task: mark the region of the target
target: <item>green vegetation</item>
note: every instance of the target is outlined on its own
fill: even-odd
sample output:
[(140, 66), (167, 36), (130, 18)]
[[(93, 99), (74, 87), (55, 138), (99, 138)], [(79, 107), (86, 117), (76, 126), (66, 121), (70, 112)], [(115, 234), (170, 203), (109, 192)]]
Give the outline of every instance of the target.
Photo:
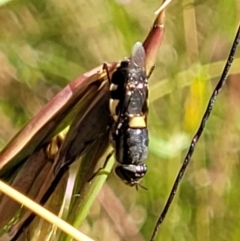
[[(240, 4), (237, 0), (173, 1), (167, 11), (165, 34), (154, 72), (150, 80), (150, 111), (148, 120), (150, 135), (150, 154), (147, 162), (149, 171), (141, 184), (149, 189), (137, 191), (123, 184), (114, 174), (110, 175), (99, 196), (94, 203), (80, 230), (95, 240), (149, 240), (153, 227), (170, 191), (171, 187), (185, 155), (191, 139), (197, 129), (212, 91), (220, 76), (234, 38), (239, 21)], [(104, 62), (117, 61), (130, 54), (131, 48), (136, 41), (143, 41), (148, 32), (154, 18), (153, 12), (159, 7), (160, 1), (148, 1), (138, 0), (134, 1), (52, 0), (48, 1), (20, 0), (6, 1), (0, 1), (0, 146), (1, 150), (18, 130), (46, 104), (65, 85), (83, 73)], [(240, 239), (240, 206), (238, 202), (240, 198), (240, 109), (239, 86), (240, 70), (240, 52), (239, 49), (231, 71), (232, 73), (217, 100), (203, 135), (198, 144), (189, 167), (184, 177), (179, 190), (156, 240), (200, 241), (225, 240), (236, 241)]]

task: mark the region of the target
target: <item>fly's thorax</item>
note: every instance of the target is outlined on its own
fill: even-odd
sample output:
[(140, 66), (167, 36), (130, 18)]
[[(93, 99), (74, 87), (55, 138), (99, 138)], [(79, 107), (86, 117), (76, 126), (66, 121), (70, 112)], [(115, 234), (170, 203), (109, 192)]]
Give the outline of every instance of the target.
[(129, 68), (129, 60), (127, 59), (120, 62), (120, 65), (113, 74), (111, 79), (110, 88), (110, 97), (109, 106), (110, 112), (114, 119), (116, 121), (120, 114), (130, 115), (134, 114), (138, 115), (144, 113), (148, 111), (148, 81), (146, 75), (145, 69), (136, 66)]
[(136, 88), (141, 88), (141, 85), (148, 85), (148, 80), (146, 75), (146, 71), (144, 69), (137, 67), (136, 68), (128, 69), (127, 79), (127, 83), (133, 85), (135, 89)]
[(137, 88), (133, 89), (132, 87), (128, 88), (127, 87), (123, 93), (122, 98), (119, 99), (115, 98), (111, 98), (115, 96), (111, 95), (109, 102), (109, 107), (111, 116), (113, 117), (116, 122), (119, 116), (120, 118), (121, 114), (122, 116), (131, 117), (135, 116), (137, 117), (146, 115), (148, 111), (148, 90), (147, 86), (144, 86), (138, 89)]
[(148, 95), (148, 89), (147, 88), (143, 88), (139, 89), (134, 89), (132, 90), (126, 89), (125, 101), (119, 104), (122, 105), (125, 111), (125, 115), (130, 117), (137, 116), (146, 115), (148, 111), (148, 103), (147, 99)]
[(133, 114), (140, 115), (141, 113), (145, 114), (146, 111), (147, 113), (148, 107), (148, 81), (146, 77), (146, 74), (144, 70), (140, 68), (136, 68), (138, 69), (129, 70), (128, 74), (128, 78), (126, 83), (125, 94), (125, 101), (124, 101), (126, 112), (130, 114), (135, 115)]

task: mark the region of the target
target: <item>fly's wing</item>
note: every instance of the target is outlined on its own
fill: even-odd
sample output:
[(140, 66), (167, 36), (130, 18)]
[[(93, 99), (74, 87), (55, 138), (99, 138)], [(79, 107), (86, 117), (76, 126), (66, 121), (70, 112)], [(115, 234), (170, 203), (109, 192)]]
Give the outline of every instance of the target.
[(129, 64), (129, 68), (132, 69), (139, 68), (145, 71), (145, 60), (146, 56), (144, 48), (141, 42), (136, 42), (138, 43), (135, 43), (132, 49), (132, 54), (130, 58)]
[(144, 48), (142, 44), (143, 43), (138, 42), (133, 46), (132, 53), (132, 54), (129, 61), (128, 70), (128, 74), (125, 87), (125, 93), (123, 105), (121, 112), (122, 114), (126, 113), (134, 115), (141, 114), (145, 111), (146, 101), (148, 96), (147, 92), (148, 92), (146, 72), (145, 69), (145, 59), (146, 57)]

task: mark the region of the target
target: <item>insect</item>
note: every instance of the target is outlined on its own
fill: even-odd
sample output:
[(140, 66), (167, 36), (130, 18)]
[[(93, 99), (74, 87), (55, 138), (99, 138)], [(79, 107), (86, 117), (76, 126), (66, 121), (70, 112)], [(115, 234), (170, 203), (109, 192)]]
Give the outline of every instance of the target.
[[(102, 65), (97, 68), (87, 72), (82, 75), (76, 80), (70, 83), (43, 108), (41, 112), (34, 117), (0, 153), (0, 179), (8, 181), (9, 174), (14, 170), (21, 176), (23, 181), (26, 176), (25, 170), (21, 165), (29, 166), (29, 161), (32, 157), (33, 162), (40, 152), (44, 152), (42, 156), (44, 162), (46, 156), (44, 151), (50, 140), (55, 134), (64, 129), (67, 125), (71, 126), (67, 136), (61, 146), (61, 151), (58, 152), (59, 158), (55, 158), (54, 162), (50, 162), (51, 168), (47, 168), (44, 172), (43, 178), (38, 187), (32, 186), (37, 195), (31, 197), (36, 201), (40, 202), (51, 184), (56, 178), (58, 172), (61, 168), (65, 169), (81, 155), (85, 157), (88, 153), (89, 148), (91, 147), (91, 154), (96, 138), (100, 140), (108, 125), (109, 116), (104, 114), (104, 121), (101, 115), (103, 110), (109, 110), (109, 99), (110, 95), (108, 86), (103, 83), (107, 82), (106, 74), (102, 69)], [(143, 162), (147, 154), (148, 137), (146, 126), (147, 104), (147, 77), (155, 62), (158, 48), (162, 41), (164, 20), (164, 11), (158, 13), (151, 30), (142, 45), (137, 45), (130, 60), (122, 61), (122, 65), (117, 72), (124, 73), (125, 70), (132, 74), (134, 80), (138, 79), (139, 75), (143, 78), (143, 83), (136, 85), (127, 78), (123, 87), (122, 97), (124, 97), (119, 108), (114, 110), (117, 117), (111, 130), (112, 136), (116, 146), (119, 145), (117, 156), (119, 164), (116, 169), (117, 174), (129, 185), (136, 185), (146, 173), (146, 167)], [(8, 208), (9, 200), (0, 204), (3, 211), (7, 209), (12, 213), (4, 212), (5, 216), (1, 215), (1, 224), (0, 228), (3, 234), (8, 236), (9, 241), (20, 230), (31, 213), (18, 206), (12, 210)], [(142, 156), (136, 158), (133, 151), (130, 158), (124, 159), (121, 156), (126, 156), (125, 150), (132, 150), (132, 148), (142, 148)], [(115, 72), (116, 62), (108, 64), (108, 69), (110, 73)], [(97, 151), (95, 161), (97, 162), (103, 153), (100, 153), (105, 147)], [(28, 196), (28, 187), (21, 186), (20, 190)], [(75, 199), (73, 194), (73, 202), (77, 201), (76, 206), (80, 203), (81, 199)], [(21, 211), (24, 215), (22, 217), (13, 215)], [(61, 163), (57, 166), (59, 170), (53, 167), (58, 160)], [(142, 138), (141, 143), (137, 142), (136, 136)], [(18, 165), (22, 172), (13, 169)], [(133, 140), (134, 144), (130, 145), (128, 140)], [(101, 117), (101, 123), (95, 121)], [(86, 195), (82, 191), (81, 196)], [(75, 192), (80, 193), (78, 188)], [(29, 171), (29, 176), (33, 173)], [(106, 140), (104, 135), (103, 142)], [(113, 82), (116, 80), (114, 76)], [(141, 91), (142, 95), (138, 95)], [(75, 138), (77, 134), (79, 138)], [(14, 223), (12, 221), (14, 216)]]
[[(110, 86), (110, 92), (105, 92), (104, 98), (95, 101), (99, 103), (102, 102), (103, 110), (99, 111), (100, 107), (96, 108), (94, 103), (94, 110), (102, 116), (97, 117), (94, 114), (94, 119), (101, 118), (102, 127), (98, 122), (98, 128), (104, 133), (110, 129), (104, 126), (112, 126), (110, 132), (110, 140), (115, 150), (115, 156), (118, 164), (115, 170), (116, 174), (128, 185), (133, 186), (137, 184), (145, 174), (147, 170), (146, 165), (142, 162), (147, 158), (148, 150), (148, 143), (147, 116), (148, 106), (147, 102), (148, 94), (148, 82), (145, 69), (145, 51), (140, 41), (134, 45), (131, 57), (120, 62), (119, 67), (113, 72), (112, 77), (108, 79)], [(68, 144), (62, 146), (59, 156), (64, 157), (55, 168), (55, 175), (63, 168), (69, 165), (75, 159), (82, 147), (77, 138), (81, 138), (81, 143), (93, 143), (97, 136), (102, 134), (95, 132), (91, 132), (85, 137), (86, 141), (79, 134), (79, 128), (84, 130), (82, 121), (76, 133), (77, 122), (81, 119), (80, 115), (73, 124), (66, 139)], [(106, 100), (109, 104), (109, 113), (106, 112)], [(108, 67), (103, 64), (103, 68), (107, 71), (109, 77)], [(112, 115), (113, 123), (108, 118)], [(79, 147), (75, 148), (76, 143)], [(87, 124), (89, 127), (89, 120)]]
[(138, 42), (134, 45), (131, 58), (128, 60), (123, 60), (117, 70), (113, 74), (111, 81), (110, 90), (111, 94), (110, 101), (110, 111), (115, 121), (112, 127), (111, 134), (111, 142), (115, 150), (115, 157), (118, 164), (115, 170), (116, 174), (127, 184), (131, 186), (137, 185), (144, 175), (146, 174), (147, 170), (146, 164), (143, 163), (147, 157), (148, 151), (148, 143), (147, 116), (148, 106), (147, 102), (148, 94), (148, 81), (145, 69), (145, 51), (141, 43)]

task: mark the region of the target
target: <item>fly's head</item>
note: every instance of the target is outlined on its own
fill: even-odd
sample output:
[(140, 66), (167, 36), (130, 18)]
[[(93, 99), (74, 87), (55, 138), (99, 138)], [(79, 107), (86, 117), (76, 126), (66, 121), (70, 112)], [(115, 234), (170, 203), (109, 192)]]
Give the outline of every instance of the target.
[(115, 169), (116, 175), (121, 179), (125, 182), (124, 183), (130, 186), (138, 186), (138, 185), (141, 180), (145, 175), (147, 171), (147, 166), (144, 164), (140, 164), (136, 165), (132, 164), (130, 165), (118, 165)]

